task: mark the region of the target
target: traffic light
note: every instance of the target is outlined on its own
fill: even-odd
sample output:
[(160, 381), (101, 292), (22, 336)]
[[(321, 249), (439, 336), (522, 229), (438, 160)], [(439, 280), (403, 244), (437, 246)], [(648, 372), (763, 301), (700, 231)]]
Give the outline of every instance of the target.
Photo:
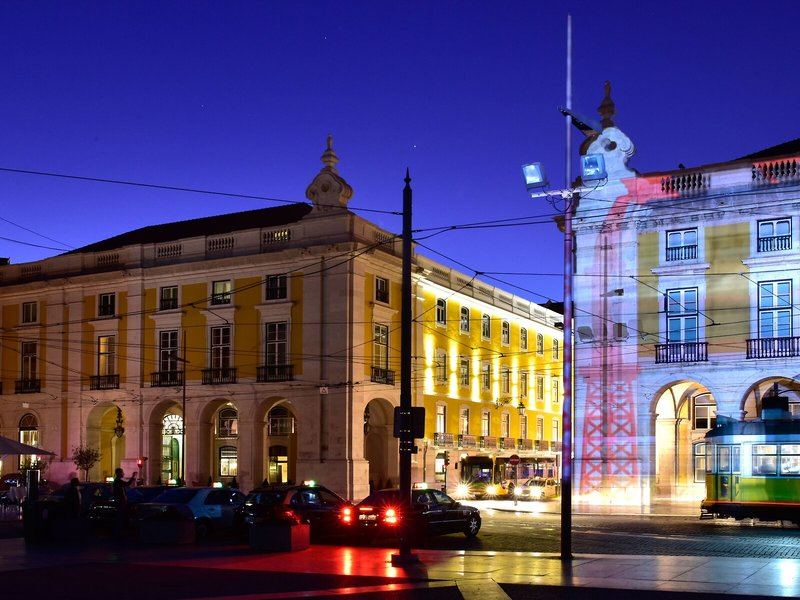
[(449, 458), (449, 453), (450, 452), (446, 451), (444, 453), (444, 465), (445, 467), (449, 466), (450, 463)]

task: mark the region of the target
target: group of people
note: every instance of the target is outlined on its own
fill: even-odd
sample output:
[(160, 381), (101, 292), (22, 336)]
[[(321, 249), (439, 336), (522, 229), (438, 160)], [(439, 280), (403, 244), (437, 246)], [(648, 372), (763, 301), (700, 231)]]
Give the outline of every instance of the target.
[[(124, 470), (117, 467), (112, 485), (112, 496), (117, 507), (117, 517), (122, 527), (127, 519), (127, 510), (128, 506), (127, 495), (127, 489), (135, 481), (137, 473), (135, 471), (130, 478), (126, 480), (124, 476)], [(65, 513), (68, 518), (81, 518), (83, 509), (83, 501), (81, 491), (80, 481), (77, 477), (73, 477), (67, 490), (64, 497), (64, 507)]]

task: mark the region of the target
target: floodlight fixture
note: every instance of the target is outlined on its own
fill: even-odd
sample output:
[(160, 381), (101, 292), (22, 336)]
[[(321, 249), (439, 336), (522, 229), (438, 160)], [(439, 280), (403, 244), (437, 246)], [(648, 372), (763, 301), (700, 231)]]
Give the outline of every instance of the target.
[(607, 179), (607, 175), (605, 167), (604, 158), (602, 154), (588, 154), (581, 157), (582, 180), (585, 182), (594, 181), (601, 181)]
[(522, 169), (525, 180), (526, 188), (527, 192), (533, 192), (543, 188), (549, 183), (542, 164), (537, 162), (538, 163), (533, 163), (522, 165)]

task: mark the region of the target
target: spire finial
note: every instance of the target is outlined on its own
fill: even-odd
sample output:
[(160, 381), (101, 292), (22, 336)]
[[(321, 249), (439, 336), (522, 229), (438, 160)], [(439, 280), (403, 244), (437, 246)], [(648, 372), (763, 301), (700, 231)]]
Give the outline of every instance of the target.
[(335, 166), (339, 161), (338, 157), (333, 149), (333, 139), (332, 134), (328, 134), (327, 139), (327, 148), (321, 157), (321, 161), (322, 161), (326, 168), (335, 172)]
[(603, 128), (614, 126), (613, 116), (616, 114), (615, 104), (611, 98), (611, 83), (607, 80), (604, 85), (604, 97), (598, 109), (598, 111), (601, 117), (601, 124)]

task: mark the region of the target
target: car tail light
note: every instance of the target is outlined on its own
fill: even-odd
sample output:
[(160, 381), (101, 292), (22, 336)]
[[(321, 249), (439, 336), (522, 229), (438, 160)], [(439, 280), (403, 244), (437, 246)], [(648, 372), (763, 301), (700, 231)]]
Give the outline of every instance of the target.
[(394, 525), (398, 524), (398, 515), (394, 508), (389, 508), (385, 510), (384, 519), (387, 524)]
[(346, 523), (351, 523), (352, 521), (352, 511), (350, 507), (344, 507), (341, 512), (341, 520)]

